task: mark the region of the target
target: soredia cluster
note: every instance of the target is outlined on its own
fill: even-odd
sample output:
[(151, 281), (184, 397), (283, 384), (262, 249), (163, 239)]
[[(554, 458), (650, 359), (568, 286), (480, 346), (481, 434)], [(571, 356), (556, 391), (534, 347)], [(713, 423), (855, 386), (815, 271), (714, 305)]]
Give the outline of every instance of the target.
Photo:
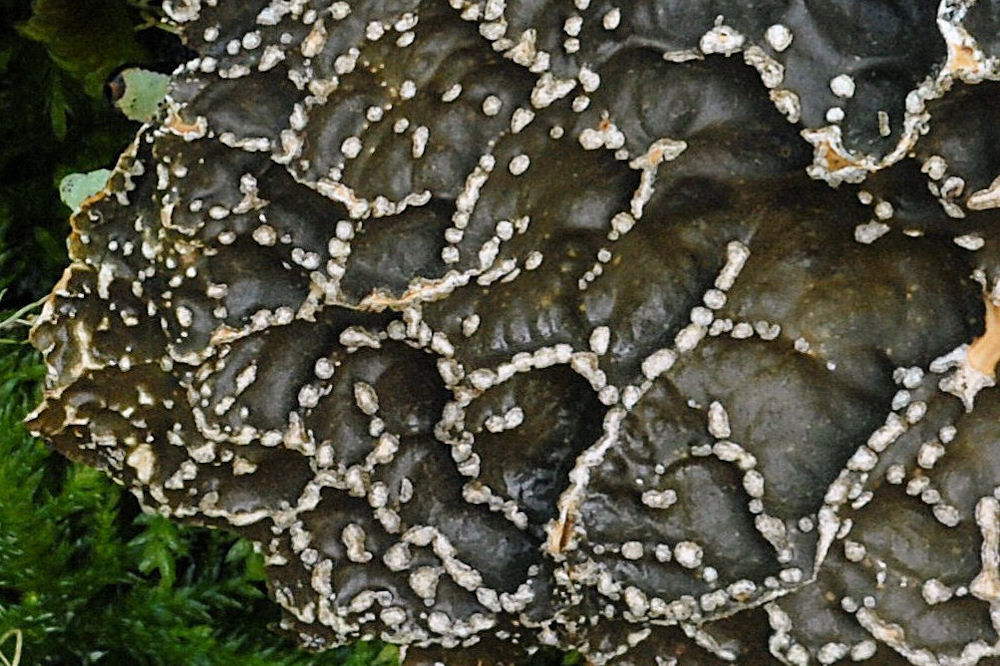
[(235, 531), (260, 545), (285, 630), (313, 650), (376, 637), (403, 646), (407, 664), (512, 664), (542, 646), (580, 650), (594, 665), (849, 664), (953, 666), (1000, 663), (1000, 394), (993, 386), (1000, 336), (1000, 7), (995, 0), (740, 0), (172, 0), (163, 7), (197, 57), (176, 70), (164, 108), (121, 157), (107, 185), (74, 215), (70, 264), (32, 331), (49, 367), (44, 401), (29, 421), (55, 448), (124, 482), (150, 511)]

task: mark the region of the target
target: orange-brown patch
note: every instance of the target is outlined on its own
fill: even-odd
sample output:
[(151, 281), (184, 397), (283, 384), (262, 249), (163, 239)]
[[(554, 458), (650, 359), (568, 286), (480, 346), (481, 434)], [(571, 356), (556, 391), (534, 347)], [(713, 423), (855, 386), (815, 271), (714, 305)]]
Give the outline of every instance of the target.
[(179, 135), (198, 134), (204, 131), (204, 127), (197, 123), (191, 123), (184, 121), (178, 114), (171, 114), (164, 123), (165, 128)]
[(980, 66), (980, 64), (975, 57), (975, 50), (966, 44), (958, 43), (960, 44), (949, 44), (950, 52), (946, 69), (952, 73), (956, 73), (976, 71)]
[(1000, 307), (987, 296), (985, 300), (985, 330), (982, 336), (978, 337), (971, 343), (967, 354), (970, 365), (977, 370), (989, 376), (993, 376), (998, 362), (1000, 362)]
[(838, 152), (835, 148), (828, 143), (824, 143), (825, 149), (825, 157), (827, 169), (830, 173), (849, 167), (856, 166), (856, 163)]
[(557, 520), (553, 529), (550, 533), (547, 549), (551, 553), (556, 555), (561, 554), (565, 551), (571, 539), (575, 522), (574, 517), (572, 513), (567, 513), (566, 518)]

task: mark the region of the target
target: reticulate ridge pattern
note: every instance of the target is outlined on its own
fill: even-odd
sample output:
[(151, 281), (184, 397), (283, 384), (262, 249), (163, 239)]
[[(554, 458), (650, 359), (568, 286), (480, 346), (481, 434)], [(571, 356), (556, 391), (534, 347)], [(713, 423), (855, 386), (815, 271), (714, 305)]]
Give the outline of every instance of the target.
[(593, 664), (910, 664), (949, 666), (1000, 663), (1000, 392), (993, 388), (1000, 343), (1000, 9), (996, 2), (807, 1), (421, 0), (167, 0), (164, 10), (199, 56), (178, 69), (160, 120), (143, 128), (104, 189), (73, 218), (69, 266), (31, 334), (49, 366), (45, 398), (30, 424), (69, 457), (105, 469), (154, 512), (234, 530), (260, 545), (286, 630), (311, 649), (376, 637), (405, 646), (406, 663), (510, 664), (543, 645), (580, 649)]

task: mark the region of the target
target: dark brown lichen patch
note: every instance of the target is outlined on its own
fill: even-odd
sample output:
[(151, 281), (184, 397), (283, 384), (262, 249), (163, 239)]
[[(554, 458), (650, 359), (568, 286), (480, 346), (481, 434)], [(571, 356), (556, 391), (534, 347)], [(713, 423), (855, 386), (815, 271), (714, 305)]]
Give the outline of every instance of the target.
[[(465, 417), (466, 430), (474, 435), (473, 449), (481, 459), (480, 476), (465, 490), (469, 495), (480, 494), (482, 502), (498, 512), (513, 512), (529, 531), (540, 537), (547, 522), (556, 517), (556, 502), (564, 484), (564, 478), (582, 449), (600, 435), (604, 408), (586, 381), (565, 365), (535, 372), (516, 375), (506, 382), (490, 390), (469, 405)], [(523, 396), (532, 396), (531, 402), (524, 401)]]
[(312, 649), (377, 637), (408, 647), (408, 663), (511, 663), (542, 646), (580, 649), (593, 664), (974, 664), (1000, 658), (1000, 470), (996, 469), (1000, 190), (994, 136), (997, 68), (989, 3), (700, 3), (357, 1), (219, 3), (177, 0), (164, 5), (198, 56), (178, 71), (162, 117), (142, 130), (103, 191), (74, 218), (69, 267), (32, 332), (50, 367), (44, 401), (30, 422), (64, 454), (106, 470), (131, 488), (151, 511), (239, 531), (260, 543), (286, 631)]
[[(394, 217), (391, 223), (366, 225), (360, 233), (355, 234), (350, 246), (351, 258), (350, 265), (341, 283), (345, 296), (353, 301), (359, 301), (373, 294), (382, 294), (389, 299), (403, 299), (415, 277), (434, 279), (442, 277), (446, 271), (446, 266), (441, 258), (441, 251), (445, 245), (443, 234), (450, 222), (450, 211), (442, 202), (437, 205), (433, 201), (426, 206), (407, 210)], [(402, 257), (392, 256), (391, 248), (403, 244), (408, 250)]]

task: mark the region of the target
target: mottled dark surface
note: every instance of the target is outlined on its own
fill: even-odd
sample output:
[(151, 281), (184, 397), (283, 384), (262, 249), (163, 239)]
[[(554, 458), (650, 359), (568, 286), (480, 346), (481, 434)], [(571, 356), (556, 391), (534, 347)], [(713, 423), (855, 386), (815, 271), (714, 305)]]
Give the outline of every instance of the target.
[(995, 4), (900, 2), (548, 2), (187, 2), (165, 3), (198, 58), (179, 70), (162, 118), (142, 130), (105, 191), (73, 219), (72, 263), (32, 333), (50, 368), (45, 400), (30, 423), (62, 452), (121, 478), (152, 511), (240, 531), (262, 547), (285, 629), (313, 649), (374, 636), (408, 646), (407, 663), (512, 664), (541, 645), (580, 649), (594, 664), (1000, 664), (1000, 402), (993, 384), (991, 315), (1000, 304), (1000, 203)]

